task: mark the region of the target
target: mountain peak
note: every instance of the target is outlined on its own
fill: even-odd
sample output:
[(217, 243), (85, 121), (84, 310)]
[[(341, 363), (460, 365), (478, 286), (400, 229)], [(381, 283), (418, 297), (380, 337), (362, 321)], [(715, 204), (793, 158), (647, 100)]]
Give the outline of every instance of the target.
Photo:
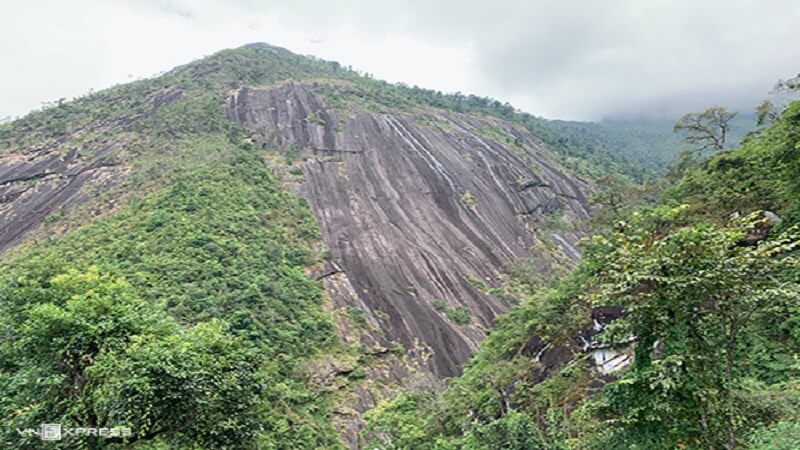
[(244, 49), (261, 50), (265, 50), (270, 51), (274, 53), (288, 55), (293, 55), (294, 53), (287, 49), (282, 47), (276, 46), (263, 42), (256, 42), (250, 43), (238, 47)]

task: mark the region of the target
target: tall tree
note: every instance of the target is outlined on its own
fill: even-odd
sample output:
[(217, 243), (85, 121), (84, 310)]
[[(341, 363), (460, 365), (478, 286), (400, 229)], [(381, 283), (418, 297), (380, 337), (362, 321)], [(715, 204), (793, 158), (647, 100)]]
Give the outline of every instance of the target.
[(713, 107), (699, 113), (690, 113), (683, 115), (674, 126), (673, 131), (683, 135), (685, 142), (693, 146), (695, 151), (702, 153), (708, 150), (715, 151), (720, 151), (724, 150), (727, 138), (731, 128), (731, 122), (737, 114), (736, 112), (731, 112), (722, 107)]

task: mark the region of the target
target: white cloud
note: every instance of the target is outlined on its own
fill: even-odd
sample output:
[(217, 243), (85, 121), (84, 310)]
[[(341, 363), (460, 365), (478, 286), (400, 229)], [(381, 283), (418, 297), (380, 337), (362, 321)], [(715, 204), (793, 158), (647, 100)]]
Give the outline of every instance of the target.
[(148, 76), (224, 48), (261, 41), (348, 64), (381, 78), (448, 91), (461, 91), (497, 97), (536, 114), (562, 118), (596, 119), (616, 115), (662, 114), (671, 115), (719, 102), (737, 108), (747, 107), (766, 94), (775, 79), (796, 74), (800, 64), (800, 3), (793, 0), (753, 1), (739, 0), (622, 0), (611, 2), (596, 0), (477, 1), (427, 0), (387, 1), (348, 0), (332, 2), (306, 0), (282, 1), (230, 0), (148, 0), (137, 2), (90, 0), (57, 1), (33, 0), (25, 2), (7, 2), (0, 6), (0, 52), (5, 60), (0, 77), (0, 116), (21, 115), (45, 101), (74, 96), (143, 76)]

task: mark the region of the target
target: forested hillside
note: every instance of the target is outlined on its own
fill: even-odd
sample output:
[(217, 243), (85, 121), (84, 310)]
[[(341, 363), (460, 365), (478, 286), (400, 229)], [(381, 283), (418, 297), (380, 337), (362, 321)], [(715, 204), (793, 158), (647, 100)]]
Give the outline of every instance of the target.
[[(637, 119), (612, 119), (594, 122), (549, 121), (547, 125), (557, 137), (555, 143), (560, 143), (562, 147), (571, 147), (582, 150), (588, 154), (597, 154), (597, 157), (609, 157), (624, 163), (622, 170), (618, 169), (609, 172), (621, 173), (638, 182), (663, 176), (669, 166), (678, 163), (680, 151), (687, 149), (684, 143), (673, 131), (675, 119), (660, 119), (641, 118)], [(727, 140), (729, 148), (736, 148), (744, 137), (755, 128), (756, 119), (753, 115), (740, 113), (732, 120), (730, 134)]]
[(684, 167), (681, 179), (665, 191), (656, 205), (630, 208), (617, 220), (609, 221), (584, 246), (583, 260), (572, 272), (531, 295), (503, 316), (460, 376), (442, 392), (419, 390), (383, 403), (369, 416), (377, 448), (454, 449), (631, 449), (716, 448), (800, 449), (800, 321), (800, 266), (798, 259), (800, 212), (800, 102), (795, 102), (769, 127), (749, 137), (739, 149), (718, 154), (694, 166)]
[[(68, 436), (47, 448), (214, 449), (392, 448), (396, 449), (767, 448), (793, 448), (797, 442), (798, 312), (797, 263), (799, 103), (791, 106), (769, 127), (749, 137), (739, 150), (681, 160), (664, 179), (659, 177), (680, 143), (657, 129), (628, 124), (548, 121), (492, 99), (386, 83), (340, 65), (264, 44), (252, 44), (195, 61), (160, 75), (50, 106), (0, 126), (0, 414), (7, 426), (0, 433), (1, 448), (42, 448), (39, 424), (59, 424), (65, 429), (105, 429), (110, 436)], [(591, 226), (600, 235), (576, 248)]]
[(8, 426), (2, 430), (2, 448), (39, 448), (42, 440), (32, 430), (44, 423), (115, 430), (112, 437), (75, 436), (49, 445), (53, 448), (357, 448), (365, 443), (361, 415), (382, 400), (417, 385), (439, 386), (443, 377), (456, 374), (491, 326), (494, 316), (507, 310), (513, 300), (500, 291), (500, 280), (518, 258), (528, 258), (529, 277), (542, 279), (571, 267), (579, 256), (572, 244), (580, 237), (597, 176), (616, 170), (635, 178), (637, 169), (605, 148), (558, 141), (558, 130), (549, 123), (494, 100), (388, 84), (340, 66), (261, 43), (219, 52), (153, 78), (122, 85), (70, 101), (63, 100), (0, 127), (0, 413)]

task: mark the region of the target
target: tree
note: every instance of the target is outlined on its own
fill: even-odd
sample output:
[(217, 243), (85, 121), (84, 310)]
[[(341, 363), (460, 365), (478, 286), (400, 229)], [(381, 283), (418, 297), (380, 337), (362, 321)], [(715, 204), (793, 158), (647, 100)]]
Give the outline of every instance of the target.
[(596, 193), (590, 200), (592, 205), (600, 206), (593, 216), (592, 221), (596, 227), (602, 227), (610, 225), (628, 215), (633, 208), (656, 203), (665, 187), (665, 181), (658, 179), (644, 182), (640, 184), (631, 182), (620, 175), (613, 174), (597, 179), (597, 185), (598, 189)]
[(484, 424), (476, 424), (466, 433), (461, 444), (463, 449), (478, 450), (493, 450), (497, 449), (510, 450), (526, 450), (552, 448), (545, 445), (540, 436), (540, 431), (536, 424), (525, 414), (512, 410), (497, 420)]
[(770, 93), (770, 100), (765, 100), (756, 108), (757, 122), (759, 126), (773, 123), (779, 120), (782, 112), (788, 105), (792, 101), (797, 99), (797, 94), (800, 93), (800, 73), (796, 77), (784, 80), (782, 79), (777, 82)]
[(413, 449), (426, 450), (455, 450), (455, 447), (444, 439), (432, 437), (438, 433), (436, 423), (430, 419), (436, 416), (440, 411), (434, 411), (436, 405), (435, 394), (420, 392), (400, 395), (391, 400), (384, 400), (364, 415), (369, 427), (365, 431), (364, 436), (369, 440), (368, 448), (387, 450)]
[(232, 337), (218, 321), (201, 323), (189, 328), (182, 327), (164, 312), (161, 305), (141, 299), (127, 282), (93, 268), (83, 273), (46, 260), (31, 266), (26, 273), (0, 284), (0, 413), (6, 422), (0, 438), (4, 448), (33, 448), (39, 440), (36, 436), (19, 436), (15, 430), (35, 427), (42, 423), (59, 423), (66, 427), (114, 428), (120, 426), (130, 428), (130, 437), (113, 437), (70, 436), (53, 446), (67, 448), (106, 448), (118, 444), (157, 439), (173, 448), (215, 448), (246, 447), (255, 442), (259, 426), (258, 404), (263, 384), (258, 354), (246, 348), (241, 339)]
[(771, 101), (766, 100), (759, 104), (756, 108), (756, 124), (759, 126), (772, 124), (780, 119), (781, 113), (778, 107)]
[(136, 438), (145, 439), (159, 436), (174, 446), (189, 448), (201, 445), (213, 448), (244, 448), (252, 446), (261, 427), (258, 411), (265, 374), (258, 371), (258, 358), (243, 346), (241, 340), (226, 334), (223, 323), (216, 320), (195, 325), (186, 330), (158, 338), (150, 336), (135, 336), (123, 351), (104, 355), (87, 373), (94, 382), (93, 397), (94, 408), (101, 423), (124, 423), (131, 427)]
[(700, 113), (691, 113), (683, 115), (674, 126), (673, 131), (684, 135), (684, 141), (693, 146), (696, 152), (701, 153), (708, 150), (715, 151), (723, 151), (725, 148), (726, 140), (731, 127), (731, 122), (737, 114), (736, 112), (731, 112), (722, 107), (712, 107)]
[(792, 78), (784, 80), (779, 80), (775, 86), (774, 91), (779, 92), (795, 92), (800, 91), (800, 73), (798, 75)]
[(619, 175), (613, 174), (604, 177), (598, 180), (599, 190), (591, 199), (592, 204), (600, 206), (604, 215), (611, 215), (611, 219), (618, 220), (622, 217), (623, 210), (627, 205), (626, 188), (630, 183)]
[(608, 327), (606, 338), (610, 343), (628, 342), (631, 337), (635, 338), (634, 363), (621, 379), (607, 388), (607, 413), (616, 418), (620, 439), (613, 447), (664, 448), (700, 447), (733, 449), (743, 440), (743, 432), (769, 416), (768, 408), (761, 404), (757, 383), (748, 372), (757, 358), (757, 324), (770, 318), (779, 305), (797, 309), (799, 287), (796, 278), (797, 258), (790, 253), (800, 246), (800, 235), (796, 226), (774, 240), (765, 240), (754, 246), (743, 245), (746, 236), (763, 224), (764, 216), (754, 214), (723, 228), (706, 224), (687, 226), (665, 234), (661, 229), (663, 223), (674, 223), (683, 208), (677, 208), (642, 219), (637, 219), (609, 237), (595, 237), (585, 256), (589, 265), (595, 269), (601, 290), (596, 299), (597, 304), (624, 306), (627, 315)]

